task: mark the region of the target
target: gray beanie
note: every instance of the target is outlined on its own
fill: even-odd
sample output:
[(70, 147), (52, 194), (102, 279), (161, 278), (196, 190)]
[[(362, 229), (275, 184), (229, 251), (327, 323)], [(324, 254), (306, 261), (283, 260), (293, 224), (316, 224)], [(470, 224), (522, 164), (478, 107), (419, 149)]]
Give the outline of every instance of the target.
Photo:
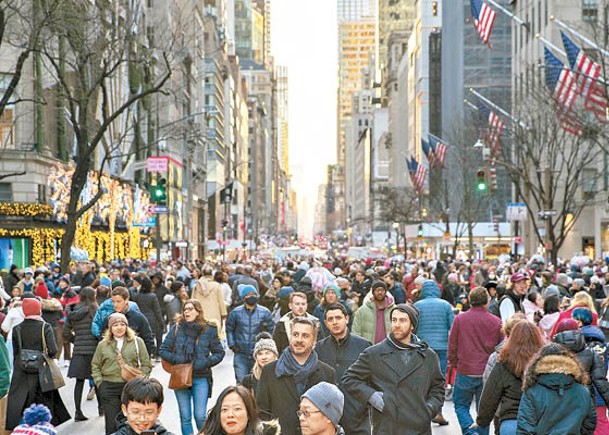
[(335, 427), (338, 425), (343, 413), (344, 403), (344, 395), (335, 385), (325, 382), (321, 382), (308, 389), (301, 397), (301, 399), (306, 398), (310, 401), (332, 422)]
[(414, 306), (410, 304), (406, 303), (402, 303), (397, 305), (392, 309), (390, 315), (390, 319), (392, 313), (397, 310), (407, 314), (409, 317), (412, 327), (412, 332), (415, 333), (417, 332), (418, 324), (419, 310)]
[(551, 296), (555, 296), (559, 298), (560, 300), (560, 292), (556, 285), (552, 284), (548, 286), (543, 294), (543, 298), (546, 299)]
[(263, 350), (268, 350), (272, 352), (277, 356), (279, 356), (278, 350), (275, 342), (272, 337), (262, 336), (262, 334), (258, 338), (253, 351), (253, 356), (256, 357), (257, 353)]

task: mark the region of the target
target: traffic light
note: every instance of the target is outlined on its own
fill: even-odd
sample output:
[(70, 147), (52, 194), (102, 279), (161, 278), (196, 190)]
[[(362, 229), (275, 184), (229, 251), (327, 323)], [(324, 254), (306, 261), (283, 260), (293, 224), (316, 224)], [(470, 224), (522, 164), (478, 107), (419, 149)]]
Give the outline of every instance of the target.
[(164, 204), (167, 198), (166, 191), (166, 179), (162, 178), (157, 180), (157, 184), (152, 187), (152, 201), (157, 204)]
[(418, 227), (418, 237), (421, 238), (423, 237), (423, 226), (421, 223)]
[(477, 187), (478, 191), (482, 192), (486, 191), (487, 187), (486, 176), (485, 170), (481, 169), (477, 171)]
[(222, 221), (222, 228), (223, 232), (226, 232), (228, 229), (228, 219), (227, 221), (226, 219)]

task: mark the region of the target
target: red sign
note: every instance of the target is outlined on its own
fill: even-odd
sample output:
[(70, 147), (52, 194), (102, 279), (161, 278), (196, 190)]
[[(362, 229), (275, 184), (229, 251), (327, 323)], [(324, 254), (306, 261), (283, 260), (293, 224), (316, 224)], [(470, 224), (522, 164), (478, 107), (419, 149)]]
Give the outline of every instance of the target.
[(168, 161), (169, 161), (167, 156), (153, 156), (147, 158), (146, 163), (146, 168), (147, 172), (168, 172)]

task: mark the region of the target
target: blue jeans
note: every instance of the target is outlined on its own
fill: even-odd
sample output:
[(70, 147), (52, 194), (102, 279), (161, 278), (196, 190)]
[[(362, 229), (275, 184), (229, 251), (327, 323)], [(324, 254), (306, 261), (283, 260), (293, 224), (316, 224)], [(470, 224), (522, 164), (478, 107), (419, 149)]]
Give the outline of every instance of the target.
[(500, 434), (503, 435), (516, 435), (517, 431), (517, 420), (513, 419), (515, 420), (505, 420), (501, 423), (500, 428)]
[(197, 432), (201, 430), (205, 424), (206, 418), (209, 385), (206, 378), (193, 378), (192, 383), (192, 387), (189, 389), (175, 390), (175, 395), (178, 403), (182, 435), (193, 435), (194, 431), (192, 423), (193, 411), (194, 407), (194, 417), (197, 428)]
[(457, 373), (453, 393), (453, 400), (455, 411), (463, 435), (488, 435), (490, 428), (482, 428), (471, 429), (469, 428), (475, 422), (470, 414), (470, 406), (475, 397), (476, 409), (478, 408), (483, 386), (482, 376), (478, 377), (463, 375)]
[(249, 357), (243, 354), (235, 353), (233, 358), (233, 362), (236, 381), (239, 385), (245, 376), (250, 373), (254, 365), (255, 361), (253, 357)]
[(446, 376), (447, 360), (447, 350), (439, 350), (433, 349), (434, 351), (437, 355), (439, 359), (440, 367), (443, 376)]

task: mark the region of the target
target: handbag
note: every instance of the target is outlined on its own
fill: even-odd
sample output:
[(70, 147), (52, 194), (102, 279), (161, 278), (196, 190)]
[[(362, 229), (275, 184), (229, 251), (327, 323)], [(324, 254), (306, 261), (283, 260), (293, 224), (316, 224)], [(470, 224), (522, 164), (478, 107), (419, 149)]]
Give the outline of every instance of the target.
[[(168, 388), (175, 390), (187, 389), (192, 387), (193, 363), (173, 364), (165, 360), (162, 360), (162, 366), (164, 370), (170, 374), (170, 378)], [(174, 343), (172, 347), (172, 353), (175, 353), (175, 337), (177, 337), (177, 331), (178, 327), (177, 324), (174, 333)], [(199, 341), (200, 333), (195, 343), (195, 352)]]
[[(44, 360), (42, 351), (30, 349), (24, 349), (23, 347), (21, 333), (21, 328), (16, 329), (17, 337), (20, 350), (19, 359), (20, 366), (23, 371), (28, 374), (35, 374), (39, 372)], [(46, 346), (44, 330), (45, 322), (42, 325), (42, 330), (43, 350), (46, 351)]]
[(139, 346), (137, 340), (135, 336), (134, 341), (136, 349), (138, 367), (136, 368), (126, 363), (123, 358), (121, 352), (117, 350), (117, 359), (121, 368), (121, 376), (124, 381), (127, 382), (137, 377), (143, 376), (143, 372), (140, 370), (141, 364), (139, 353)]
[(41, 387), (41, 391), (44, 393), (61, 388), (61, 387), (65, 386), (65, 380), (59, 368), (53, 359), (49, 357), (46, 351), (43, 355), (44, 361), (39, 372), (39, 380)]

